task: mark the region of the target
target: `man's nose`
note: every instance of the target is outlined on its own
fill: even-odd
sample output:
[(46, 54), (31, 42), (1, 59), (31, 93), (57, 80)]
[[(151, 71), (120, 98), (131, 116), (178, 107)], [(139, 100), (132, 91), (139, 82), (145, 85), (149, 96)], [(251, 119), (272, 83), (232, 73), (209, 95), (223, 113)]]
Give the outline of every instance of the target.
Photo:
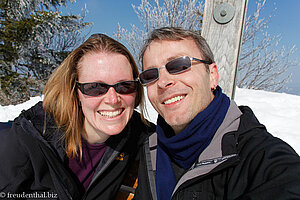
[(166, 88), (172, 86), (174, 83), (175, 82), (173, 78), (174, 78), (173, 75), (170, 74), (166, 69), (167, 68), (163, 68), (159, 69), (159, 79), (157, 81), (158, 86), (161, 88)]

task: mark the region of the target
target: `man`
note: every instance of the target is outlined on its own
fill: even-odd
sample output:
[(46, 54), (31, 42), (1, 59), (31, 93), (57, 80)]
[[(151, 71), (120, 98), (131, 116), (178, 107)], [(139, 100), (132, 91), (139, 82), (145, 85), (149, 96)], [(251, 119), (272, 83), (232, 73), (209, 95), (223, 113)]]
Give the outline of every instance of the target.
[(292, 148), (281, 140), (272, 136), (263, 125), (259, 123), (249, 107), (239, 107), (224, 94), (218, 84), (219, 74), (212, 52), (204, 39), (196, 33), (178, 28), (165, 28), (155, 29), (146, 42), (141, 54), (143, 70), (139, 77), (141, 83), (146, 85), (149, 100), (158, 113), (156, 134), (151, 135), (146, 143), (141, 162), (140, 166), (139, 183), (136, 193), (135, 199), (157, 199), (161, 200), (178, 199), (300, 199), (300, 158)]

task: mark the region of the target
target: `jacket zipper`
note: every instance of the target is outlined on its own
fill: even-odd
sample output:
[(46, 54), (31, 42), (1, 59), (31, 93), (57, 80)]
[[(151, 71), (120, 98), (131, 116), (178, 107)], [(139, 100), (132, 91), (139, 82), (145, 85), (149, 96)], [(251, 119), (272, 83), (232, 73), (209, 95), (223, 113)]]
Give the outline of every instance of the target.
[(209, 159), (197, 162), (189, 169), (189, 171), (199, 167), (205, 165), (215, 164), (226, 160), (230, 158), (235, 157), (238, 155), (236, 154), (230, 154), (230, 155), (219, 157), (211, 159)]

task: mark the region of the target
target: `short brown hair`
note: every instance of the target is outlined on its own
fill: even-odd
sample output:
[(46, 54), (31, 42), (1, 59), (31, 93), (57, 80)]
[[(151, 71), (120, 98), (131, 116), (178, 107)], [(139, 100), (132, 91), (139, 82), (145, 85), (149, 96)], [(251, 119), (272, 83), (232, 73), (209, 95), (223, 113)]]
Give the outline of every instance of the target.
[[(52, 114), (55, 119), (57, 124), (64, 132), (65, 150), (68, 157), (76, 157), (78, 149), (81, 157), (82, 156), (81, 133), (83, 130), (84, 115), (81, 108), (78, 97), (76, 85), (76, 81), (78, 80), (78, 64), (81, 58), (88, 53), (96, 52), (116, 53), (124, 55), (128, 60), (131, 65), (134, 80), (137, 79), (139, 72), (136, 64), (132, 56), (127, 48), (119, 42), (103, 34), (94, 34), (77, 48), (71, 52), (68, 56), (56, 70), (52, 74), (44, 88), (44, 95), (43, 107), (46, 112)], [(135, 101), (135, 107), (140, 106), (141, 113), (143, 119), (144, 103), (144, 91), (142, 86), (139, 83)]]
[(158, 40), (168, 40), (175, 41), (184, 39), (191, 38), (194, 40), (200, 51), (203, 57), (202, 59), (206, 60), (212, 63), (214, 63), (214, 56), (209, 46), (204, 38), (196, 31), (188, 30), (178, 27), (164, 27), (153, 30), (152, 32), (151, 32), (148, 38), (145, 42), (140, 54), (140, 60), (143, 64), (143, 60), (144, 54), (147, 48), (150, 44), (152, 42)]

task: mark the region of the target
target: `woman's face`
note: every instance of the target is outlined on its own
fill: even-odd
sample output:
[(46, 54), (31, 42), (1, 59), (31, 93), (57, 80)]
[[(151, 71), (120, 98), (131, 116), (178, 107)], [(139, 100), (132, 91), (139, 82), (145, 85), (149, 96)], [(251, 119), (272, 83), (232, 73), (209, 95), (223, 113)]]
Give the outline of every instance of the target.
[[(134, 108), (136, 93), (126, 94), (118, 94), (113, 87), (110, 87), (105, 94), (98, 96), (90, 96), (83, 94), (78, 88), (79, 99), (81, 103), (82, 110), (85, 117), (84, 122), (84, 128), (87, 134), (87, 138), (84, 138), (90, 143), (97, 143), (106, 141), (109, 136), (119, 134), (126, 126), (132, 115)], [(80, 60), (78, 66), (78, 83), (100, 82), (112, 85), (122, 81), (128, 81), (133, 80), (133, 75), (131, 66), (128, 60), (124, 55), (115, 53), (107, 53), (100, 52), (96, 53), (85, 54)]]

